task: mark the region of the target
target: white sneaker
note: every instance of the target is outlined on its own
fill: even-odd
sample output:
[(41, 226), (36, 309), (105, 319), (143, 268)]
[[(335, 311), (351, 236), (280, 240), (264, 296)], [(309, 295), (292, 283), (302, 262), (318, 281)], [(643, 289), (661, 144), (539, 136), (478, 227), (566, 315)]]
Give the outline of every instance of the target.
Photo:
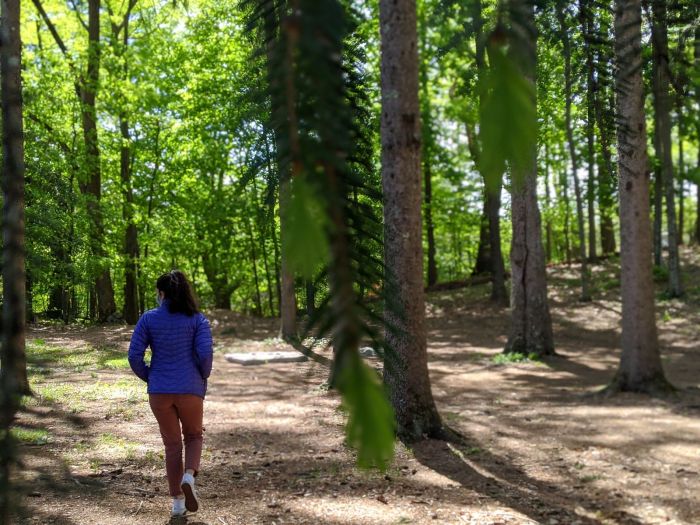
[(199, 507), (199, 502), (197, 494), (195, 488), (195, 481), (193, 475), (185, 473), (182, 479), (181, 486), (183, 492), (185, 496), (185, 507), (188, 511), (192, 512), (196, 512)]
[(174, 517), (184, 516), (186, 512), (185, 499), (183, 498), (173, 498), (173, 502), (172, 507), (171, 516)]

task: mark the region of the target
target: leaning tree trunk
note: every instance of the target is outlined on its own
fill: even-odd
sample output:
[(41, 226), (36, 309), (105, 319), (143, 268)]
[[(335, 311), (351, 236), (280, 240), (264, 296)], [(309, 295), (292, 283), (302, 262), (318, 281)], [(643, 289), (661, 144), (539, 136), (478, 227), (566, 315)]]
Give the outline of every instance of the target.
[(569, 148), (577, 212), (577, 218), (580, 262), (581, 266), (581, 301), (591, 301), (590, 286), (590, 281), (588, 269), (586, 248), (582, 191), (578, 171), (578, 158), (573, 130), (571, 114), (572, 94), (571, 48), (564, 6), (560, 5), (558, 9), (558, 17), (564, 50), (565, 98), (565, 111), (566, 131)]
[(400, 437), (408, 441), (439, 433), (441, 422), (432, 395), (428, 371), (423, 276), (423, 260), (421, 214), (421, 151), (420, 110), (418, 96), (418, 62), (415, 0), (407, 0), (400, 3), (390, 0), (380, 0), (381, 66), (381, 91), (382, 95), (381, 142), (382, 182), (384, 196), (384, 252), (386, 269), (391, 272), (387, 279), (396, 289), (391, 291), (400, 313), (387, 312), (388, 323), (397, 329), (386, 332), (387, 342), (393, 350), (393, 366), (385, 366), (385, 379), (395, 411)]
[(643, 102), (641, 39), (641, 0), (615, 0), (615, 41), (618, 144), (618, 169), (620, 180), (622, 339), (622, 354), (618, 370), (608, 391), (655, 392), (668, 387), (661, 364), (656, 328), (651, 260), (651, 241), (648, 169), (645, 116)]
[(11, 508), (18, 495), (12, 495), (11, 478), (17, 462), (16, 449), (12, 435), (9, 431), (19, 406), (20, 394), (31, 394), (26, 373), (25, 342), (26, 313), (25, 306), (24, 175), (23, 127), (22, 114), (21, 75), (20, 0), (3, 0), (1, 8), (0, 35), (0, 95), (2, 110), (2, 140), (3, 144), (2, 167), (3, 219), (2, 223), (3, 237), (2, 269), (3, 285), (2, 330), (0, 385), (0, 523), (11, 523)]
[(666, 0), (652, 0), (652, 44), (655, 67), (654, 92), (655, 125), (658, 130), (658, 143), (657, 156), (660, 164), (661, 176), (666, 203), (666, 211), (668, 246), (668, 270), (669, 278), (667, 292), (670, 297), (678, 297), (683, 294), (681, 281), (675, 203), (675, 188), (671, 147), (671, 124), (670, 115), (671, 107), (668, 51)]
[[(545, 262), (541, 236), (541, 222), (537, 199), (537, 179), (536, 144), (533, 144), (529, 166), (520, 173), (514, 171), (512, 175), (512, 222), (513, 228), (511, 254), (511, 327), (505, 352), (532, 354), (541, 356), (554, 354), (552, 327), (548, 304)], [(512, 0), (513, 17), (522, 24), (521, 31), (515, 32), (511, 48), (512, 56), (527, 79), (534, 85), (536, 72), (536, 33), (533, 4), (527, 0)]]

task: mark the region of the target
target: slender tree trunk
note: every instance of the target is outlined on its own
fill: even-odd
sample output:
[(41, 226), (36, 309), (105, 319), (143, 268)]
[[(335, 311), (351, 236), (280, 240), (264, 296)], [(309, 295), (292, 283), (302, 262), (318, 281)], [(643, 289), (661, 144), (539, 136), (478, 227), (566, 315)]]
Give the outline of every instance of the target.
[(565, 251), (566, 263), (570, 264), (572, 259), (570, 235), (571, 213), (569, 197), (569, 188), (568, 173), (566, 169), (563, 169), (560, 175), (564, 205), (564, 229)]
[(421, 149), (420, 110), (418, 96), (418, 62), (415, 0), (407, 0), (398, 4), (392, 0), (380, 0), (381, 66), (381, 89), (382, 97), (381, 130), (382, 183), (384, 195), (384, 253), (386, 266), (391, 272), (386, 279), (396, 289), (390, 291), (401, 311), (399, 315), (387, 311), (387, 322), (398, 329), (386, 331), (386, 339), (392, 350), (389, 366), (385, 366), (384, 376), (397, 419), (399, 437), (405, 440), (415, 440), (427, 435), (435, 435), (441, 430), (441, 422), (433, 400), (428, 372), (424, 297), (421, 211)]
[[(296, 316), (297, 309), (294, 276), (290, 268), (285, 250), (281, 250), (280, 261), (279, 307), (281, 321), (279, 335), (283, 340), (292, 340), (297, 337)], [(283, 169), (281, 161), (277, 158), (276, 167), (279, 177), (279, 189), (280, 243), (284, 246), (288, 228), (286, 219), (288, 206), (290, 202), (290, 183), (291, 174), (288, 169)], [(280, 89), (276, 86), (277, 76), (272, 69), (274, 65), (273, 49), (274, 39), (278, 37), (275, 33), (278, 22), (275, 18), (277, 14), (276, 9), (271, 9), (266, 16), (264, 27), (265, 37), (268, 43), (267, 50), (267, 71), (272, 93), (279, 93)], [(273, 95), (272, 105), (274, 113), (284, 107), (284, 101), (280, 99), (279, 95)], [(275, 154), (279, 156), (279, 138), (275, 135)]]
[(650, 225), (648, 164), (646, 148), (646, 126), (643, 102), (641, 39), (641, 0), (615, 0), (615, 55), (617, 67), (616, 78), (618, 137), (618, 172), (620, 176), (621, 269), (622, 323), (622, 353), (619, 368), (608, 391), (620, 391), (652, 392), (667, 388), (659, 353), (654, 307), (654, 294), (651, 263), (651, 234)]
[(560, 5), (557, 12), (564, 49), (565, 75), (565, 109), (566, 129), (573, 176), (577, 214), (579, 249), (579, 253), (581, 268), (581, 301), (590, 301), (591, 299), (585, 236), (585, 223), (583, 205), (582, 191), (578, 174), (578, 161), (571, 117), (572, 93), (571, 48), (564, 6)]
[(257, 262), (256, 243), (249, 217), (247, 213), (244, 219), (249, 240), (250, 246), (249, 245), (250, 250), (255, 288), (255, 315), (260, 316), (262, 315), (262, 305), (259, 280)]
[[(613, 217), (614, 200), (613, 195), (613, 185), (617, 183), (613, 166), (610, 144), (610, 127), (607, 123), (603, 110), (603, 98), (605, 94), (604, 83), (600, 80), (604, 73), (600, 64), (601, 58), (599, 58), (598, 65), (597, 80), (594, 84), (595, 95), (594, 100), (595, 108), (595, 117), (600, 139), (601, 161), (598, 171), (598, 190), (600, 217), (601, 245), (603, 255), (615, 253), (615, 235)], [(614, 107), (609, 113), (614, 115)]]
[(660, 162), (661, 176), (666, 202), (666, 212), (668, 243), (668, 263), (669, 277), (667, 293), (671, 297), (679, 297), (683, 293), (681, 280), (675, 202), (675, 180), (673, 174), (673, 166), (671, 148), (671, 124), (670, 115), (671, 107), (669, 69), (669, 56), (667, 30), (666, 0), (652, 0), (652, 45), (655, 65), (654, 93), (655, 123), (659, 133), (657, 156)]
[(0, 523), (12, 523), (11, 513), (19, 495), (12, 493), (12, 476), (17, 465), (16, 448), (10, 429), (19, 406), (20, 395), (31, 393), (27, 379), (25, 351), (25, 331), (26, 327), (25, 294), (24, 183), (24, 159), (21, 74), (20, 0), (2, 0), (0, 28), (0, 95), (2, 110), (2, 140), (3, 144), (2, 167), (3, 214), (2, 228), (3, 232), (2, 269), (3, 285), (2, 338), (0, 356)]
[[(537, 198), (537, 145), (533, 144), (529, 166), (521, 173), (513, 171), (511, 204), (513, 229), (511, 253), (511, 326), (505, 352), (532, 354), (540, 356), (554, 354), (552, 327), (548, 303), (545, 261), (542, 243), (541, 221)], [(521, 31), (515, 32), (510, 48), (513, 59), (527, 79), (534, 85), (536, 74), (536, 30), (533, 4), (528, 0), (511, 0), (512, 19), (519, 21)]]
[(90, 220), (90, 238), (91, 250), (97, 266), (97, 276), (94, 284), (97, 301), (97, 317), (99, 321), (106, 321), (116, 310), (113, 287), (107, 260), (107, 253), (104, 247), (104, 230), (101, 206), (101, 171), (97, 124), (96, 99), (99, 83), (100, 53), (100, 0), (88, 0), (88, 36), (89, 40), (86, 79), (80, 84), (82, 123), (86, 154), (86, 167), (87, 173), (86, 182), (81, 185), (81, 189), (87, 198), (87, 207)]
[(595, 181), (595, 106), (594, 102), (595, 94), (595, 74), (594, 55), (590, 40), (593, 29), (592, 6), (589, 0), (581, 0), (579, 4), (582, 21), (582, 28), (586, 57), (586, 94), (587, 116), (586, 128), (587, 148), (587, 165), (588, 169), (587, 192), (588, 232), (589, 236), (588, 245), (588, 260), (594, 262), (597, 258), (597, 245), (595, 215), (595, 198), (596, 194)]
[[(549, 212), (551, 205), (550, 178), (550, 169), (549, 146), (548, 141), (544, 140), (545, 156), (545, 160), (544, 164), (545, 168), (545, 175), (544, 179), (545, 185), (545, 208), (546, 212)], [(547, 214), (545, 225), (545, 245), (546, 261), (552, 261), (552, 227), (551, 220)]]
[(684, 223), (685, 215), (684, 211), (685, 189), (685, 170), (684, 147), (683, 139), (684, 137), (682, 102), (679, 97), (677, 104), (678, 130), (679, 141), (678, 144), (678, 170), (679, 192), (679, 215), (678, 237), (677, 241), (678, 245), (684, 245)]
[[(124, 296), (124, 318), (128, 324), (136, 324), (139, 317), (139, 295), (137, 273), (139, 253), (138, 233), (134, 218), (134, 201), (132, 179), (132, 171), (133, 163), (130, 131), (126, 109), (122, 108), (119, 115), (119, 121), (121, 138), (120, 159), (120, 172), (123, 194), (123, 209), (122, 214), (126, 225), (123, 250), (124, 254), (124, 271), (125, 275)], [(123, 34), (121, 48), (116, 53), (124, 59), (123, 80), (128, 81), (128, 61), (126, 54), (129, 42), (129, 24), (131, 11), (128, 9), (122, 21), (122, 28)], [(112, 21), (114, 45), (118, 47), (120, 31)], [(126, 104), (123, 96), (122, 103)]]
[[(428, 72), (428, 61), (422, 60), (420, 64), (421, 112), (422, 116), (423, 148), (422, 162), (423, 166), (424, 190), (424, 211), (427, 242), (427, 285), (431, 286), (437, 283), (438, 277), (434, 228), (432, 209), (432, 162), (433, 138), (431, 112), (431, 105)], [(428, 55), (426, 9), (425, 3), (423, 3), (420, 15), (420, 55)]]

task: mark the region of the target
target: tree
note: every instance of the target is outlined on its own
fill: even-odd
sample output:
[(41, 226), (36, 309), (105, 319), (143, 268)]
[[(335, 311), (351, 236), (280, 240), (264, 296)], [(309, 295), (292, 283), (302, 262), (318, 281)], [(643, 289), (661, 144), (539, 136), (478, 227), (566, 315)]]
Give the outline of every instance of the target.
[(394, 354), (385, 369), (385, 379), (396, 416), (399, 436), (407, 440), (414, 440), (426, 435), (435, 435), (441, 428), (441, 422), (433, 400), (428, 372), (424, 297), (421, 210), (421, 146), (416, 15), (416, 1), (412, 0), (397, 3), (390, 0), (380, 0), (381, 68), (382, 115), (381, 122), (381, 144), (382, 184), (384, 196), (384, 252), (385, 266), (392, 271), (386, 281), (394, 283), (395, 291), (390, 293), (398, 303), (400, 315), (388, 314), (388, 322), (396, 328), (386, 332), (386, 339)]
[(669, 277), (667, 292), (670, 297), (679, 297), (683, 293), (681, 280), (675, 202), (675, 180), (673, 174), (673, 164), (671, 146), (671, 111), (669, 50), (668, 45), (666, 0), (652, 0), (652, 43), (654, 66), (653, 90), (654, 102), (654, 118), (656, 139), (655, 148), (661, 176), (661, 180), (666, 202), (666, 221), (668, 240), (668, 273)]
[(578, 173), (578, 157), (572, 122), (571, 108), (573, 95), (572, 90), (571, 45), (569, 35), (569, 29), (566, 19), (566, 10), (564, 5), (560, 4), (557, 9), (557, 14), (560, 26), (561, 37), (563, 42), (565, 68), (564, 66), (565, 84), (565, 113), (567, 138), (569, 146), (569, 150), (576, 203), (578, 228), (579, 250), (581, 269), (581, 301), (591, 301), (590, 286), (590, 278), (588, 269), (586, 248), (582, 189)]
[[(554, 354), (554, 346), (547, 294), (545, 260), (541, 237), (541, 222), (536, 190), (537, 186), (536, 142), (532, 141), (527, 154), (529, 160), (522, 165), (511, 167), (512, 236), (511, 255), (511, 323), (509, 337), (504, 352), (511, 353), (533, 354), (541, 356)], [(527, 0), (513, 0), (510, 5), (510, 17), (515, 28), (511, 33), (511, 56), (521, 73), (532, 86), (532, 104), (535, 105), (536, 37), (533, 4)]]
[(643, 97), (641, 38), (641, 0), (615, 0), (615, 57), (616, 65), (615, 86), (617, 97), (618, 171), (620, 178), (621, 268), (622, 326), (622, 354), (617, 372), (607, 392), (626, 391), (655, 393), (668, 390), (669, 386), (665, 379), (659, 352), (654, 307), (654, 294), (651, 263), (651, 240), (648, 166), (647, 161), (646, 126)]
[(11, 494), (11, 476), (16, 463), (14, 442), (10, 429), (18, 409), (20, 395), (31, 395), (27, 377), (25, 351), (25, 250), (24, 227), (24, 159), (21, 72), (20, 0), (3, 0), (1, 5), (0, 38), (0, 96), (2, 108), (2, 138), (3, 244), (2, 263), (3, 290), (0, 396), (0, 522), (11, 523), (10, 512), (14, 498)]
[(96, 103), (100, 74), (100, 0), (88, 0), (88, 23), (83, 25), (88, 34), (87, 61), (85, 71), (80, 71), (75, 63), (59, 33), (39, 0), (32, 0), (68, 63), (74, 77), (75, 91), (80, 103), (81, 121), (85, 151), (85, 173), (79, 185), (81, 191), (87, 200), (87, 206), (90, 223), (90, 247), (94, 260), (95, 270), (94, 295), (90, 305), (91, 313), (101, 321), (107, 320), (116, 310), (113, 288), (104, 241), (105, 233), (101, 207), (102, 179), (98, 133)]

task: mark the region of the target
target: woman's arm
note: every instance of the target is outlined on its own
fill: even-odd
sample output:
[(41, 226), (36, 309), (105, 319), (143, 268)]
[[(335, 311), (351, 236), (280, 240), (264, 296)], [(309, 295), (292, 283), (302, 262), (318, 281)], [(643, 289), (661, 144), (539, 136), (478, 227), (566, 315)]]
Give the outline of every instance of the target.
[(198, 366), (201, 374), (204, 379), (208, 378), (211, 372), (213, 360), (213, 344), (209, 320), (205, 316), (200, 314), (200, 320), (197, 326), (194, 340), (195, 350), (198, 362)]
[(128, 353), (128, 360), (132, 370), (143, 381), (148, 382), (149, 368), (145, 363), (144, 357), (146, 349), (150, 342), (145, 316), (141, 316), (133, 332)]

